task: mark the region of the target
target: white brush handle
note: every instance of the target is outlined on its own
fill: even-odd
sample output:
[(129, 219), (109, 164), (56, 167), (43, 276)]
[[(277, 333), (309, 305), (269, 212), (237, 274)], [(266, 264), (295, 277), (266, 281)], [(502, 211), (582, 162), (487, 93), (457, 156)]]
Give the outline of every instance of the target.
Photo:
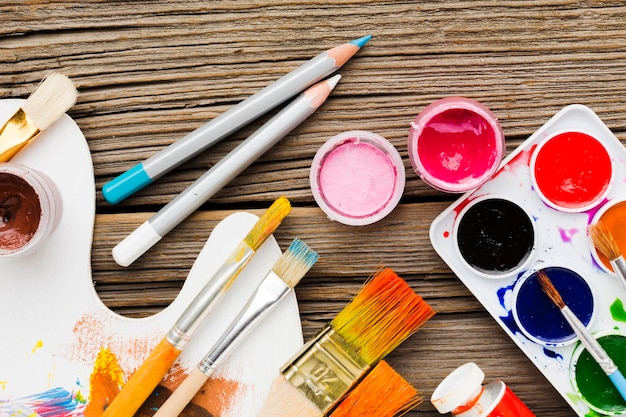
[(199, 370), (196, 366), (192, 371), (175, 390), (166, 401), (152, 417), (175, 417), (179, 416), (187, 405), (208, 379), (210, 374), (208, 375)]

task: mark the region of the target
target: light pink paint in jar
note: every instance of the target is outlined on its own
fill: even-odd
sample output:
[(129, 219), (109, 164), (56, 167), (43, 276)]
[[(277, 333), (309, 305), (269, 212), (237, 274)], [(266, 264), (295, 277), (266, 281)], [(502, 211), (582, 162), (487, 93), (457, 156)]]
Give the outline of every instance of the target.
[(317, 203), (330, 219), (349, 225), (359, 226), (373, 223), (385, 217), (396, 207), (404, 191), (405, 175), (403, 162), (397, 150), (384, 137), (367, 131), (355, 130), (341, 133), (328, 140), (318, 151), (313, 160), (310, 172), (311, 191)]

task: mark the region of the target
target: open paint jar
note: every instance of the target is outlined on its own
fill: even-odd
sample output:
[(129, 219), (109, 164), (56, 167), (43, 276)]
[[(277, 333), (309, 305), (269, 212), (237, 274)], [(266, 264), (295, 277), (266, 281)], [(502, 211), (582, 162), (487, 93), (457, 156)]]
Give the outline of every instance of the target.
[(35, 252), (43, 243), (56, 226), (60, 217), (61, 209), (61, 199), (55, 184), (43, 173), (23, 165), (12, 163), (0, 163), (0, 259), (18, 258)]
[[(538, 271), (527, 271), (529, 272), (517, 281), (513, 293), (513, 316), (516, 323), (524, 335), (534, 342), (546, 346), (563, 346), (572, 343), (577, 340), (576, 334), (559, 310), (543, 291), (538, 279)], [(539, 269), (545, 273), (558, 291), (566, 304), (586, 327), (590, 326), (594, 316), (595, 306), (594, 298), (591, 288), (583, 277), (573, 270), (558, 266), (547, 266)]]
[(568, 212), (581, 212), (591, 209), (601, 202), (608, 194), (613, 174), (611, 158), (607, 150), (602, 143), (591, 135), (580, 131), (560, 131), (548, 137), (538, 145), (531, 158), (531, 179), (535, 189), (545, 204), (555, 209)]
[[(601, 223), (611, 235), (613, 239), (618, 246), (621, 253), (626, 253), (626, 227), (624, 227), (626, 223), (626, 200), (622, 199), (615, 199), (607, 203), (600, 208), (594, 216), (591, 223), (594, 224)], [(612, 266), (609, 260), (604, 254), (597, 250), (590, 240), (591, 252), (593, 257), (597, 264), (605, 271), (611, 274), (615, 274)]]
[(444, 192), (460, 193), (475, 189), (492, 177), (499, 165), (504, 154), (505, 140), (502, 129), (495, 115), (486, 107), (477, 101), (461, 97), (448, 97), (436, 101), (427, 106), (415, 119), (411, 124), (408, 140), (408, 152), (411, 163), (416, 173), (429, 185)]
[(317, 152), (313, 160), (310, 172), (311, 191), (319, 207), (332, 219), (348, 225), (360, 226), (373, 223), (383, 218), (396, 207), (404, 191), (405, 179), (404, 165), (398, 151), (383, 137), (370, 132), (355, 130), (341, 133), (328, 140)]
[[(619, 393), (611, 381), (583, 345), (581, 344), (575, 350), (572, 356), (570, 371), (573, 388), (584, 402), (593, 410), (603, 415), (626, 415), (626, 402)], [(605, 332), (593, 335), (609, 356), (623, 373), (626, 368), (626, 336), (615, 332)]]
[(495, 196), (484, 196), (472, 200), (460, 213), (454, 229), (456, 249), (460, 259), (470, 268), (480, 275), (487, 278), (502, 278), (510, 276), (522, 270), (529, 262), (534, 251), (536, 235), (533, 222), (524, 208), (518, 204), (506, 198)]

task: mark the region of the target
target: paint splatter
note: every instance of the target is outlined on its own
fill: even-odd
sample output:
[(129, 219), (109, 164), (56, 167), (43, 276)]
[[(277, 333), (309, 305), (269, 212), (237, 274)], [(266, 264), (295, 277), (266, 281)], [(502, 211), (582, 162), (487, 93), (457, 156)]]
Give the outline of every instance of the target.
[(231, 380), (220, 377), (210, 378), (200, 390), (193, 400), (195, 404), (199, 405), (210, 412), (214, 416), (224, 416), (234, 405), (238, 397), (242, 394), (243, 388), (238, 381)]
[(616, 321), (626, 322), (626, 311), (624, 307), (623, 303), (621, 299), (617, 299), (611, 304), (610, 309), (610, 311), (613, 319)]
[(31, 353), (33, 353), (33, 354), (38, 350), (42, 348), (43, 348), (43, 341), (41, 340), (39, 340), (35, 345), (32, 350)]
[(124, 374), (114, 354), (106, 348), (102, 348), (98, 354), (90, 378), (90, 388), (89, 403), (85, 410), (84, 417), (99, 417), (106, 407), (119, 392), (124, 383)]
[(563, 360), (563, 355), (559, 353), (552, 350), (548, 349), (544, 347), (543, 352), (544, 350), (544, 353), (547, 357), (559, 360)]
[(561, 239), (564, 243), (571, 243), (573, 239), (574, 236), (580, 232), (577, 228), (573, 228), (566, 230), (562, 228), (558, 228), (559, 231)]
[(12, 401), (0, 402), (0, 416), (47, 417), (67, 417), (82, 416), (84, 406), (84, 402), (79, 400), (79, 395), (59, 387), (43, 392)]

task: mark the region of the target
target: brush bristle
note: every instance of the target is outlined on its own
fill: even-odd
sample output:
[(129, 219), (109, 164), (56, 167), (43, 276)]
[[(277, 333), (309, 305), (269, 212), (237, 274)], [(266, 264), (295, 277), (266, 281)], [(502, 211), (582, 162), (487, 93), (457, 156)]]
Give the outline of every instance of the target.
[(291, 288), (295, 287), (304, 276), (313, 266), (318, 261), (318, 254), (302, 241), (296, 238), (275, 264), (272, 271), (284, 281)]
[(400, 344), (404, 340), (421, 327), (434, 313), (430, 306), (410, 288), (408, 284), (391, 269), (387, 268), (381, 271), (371, 278), (348, 305), (339, 313), (331, 323), (332, 328), (369, 364), (374, 364)]
[(46, 76), (25, 102), (22, 108), (27, 115), (40, 130), (46, 129), (71, 107), (75, 104), (77, 97), (77, 91), (72, 81), (65, 75), (55, 72), (53, 72)]
[(422, 400), (417, 390), (399, 374), (385, 361), (380, 361), (368, 374), (341, 402), (330, 415), (330, 417), (391, 417), (403, 415), (420, 404)]
[(559, 309), (562, 309), (566, 306), (560, 294), (553, 284), (550, 279), (544, 271), (538, 271), (537, 275), (540, 284), (543, 291), (550, 299)]
[(291, 206), (289, 200), (284, 197), (279, 197), (265, 212), (253, 227), (246, 237), (245, 240), (249, 247), (256, 251), (267, 238), (275, 231), (282, 221), (289, 213), (291, 210)]
[(596, 224), (589, 224), (588, 229), (589, 235), (595, 247), (605, 256), (610, 260), (614, 260), (622, 256), (619, 247), (606, 227), (601, 222)]
[(291, 417), (295, 416), (302, 417), (321, 417), (325, 414), (317, 408), (314, 402), (310, 400), (298, 389), (291, 384), (280, 372), (274, 380), (264, 406), (257, 417)]

